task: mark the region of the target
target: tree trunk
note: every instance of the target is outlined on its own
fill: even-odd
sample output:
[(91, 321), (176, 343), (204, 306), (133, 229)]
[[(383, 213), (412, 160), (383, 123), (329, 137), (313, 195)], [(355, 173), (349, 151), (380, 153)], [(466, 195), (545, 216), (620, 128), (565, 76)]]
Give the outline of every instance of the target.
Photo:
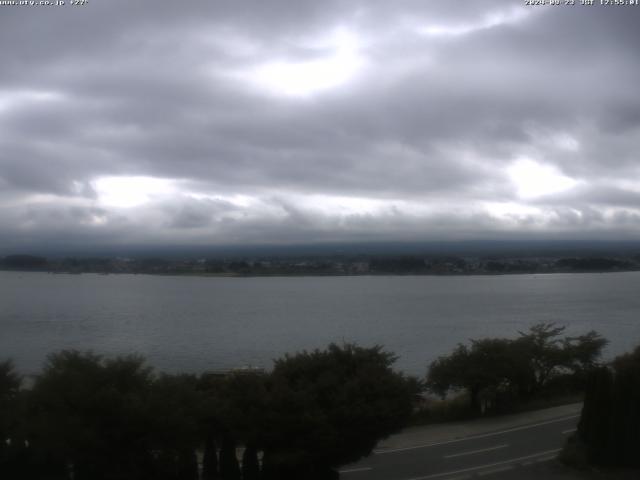
[(223, 480), (240, 480), (241, 477), (239, 465), (236, 455), (236, 443), (229, 435), (224, 437), (220, 454), (220, 478)]
[(257, 449), (249, 444), (245, 450), (243, 455), (242, 466), (242, 480), (260, 480), (260, 470), (258, 458), (257, 453)]
[(213, 436), (209, 436), (205, 443), (203, 458), (203, 465), (202, 480), (216, 480), (218, 478), (218, 460), (216, 444)]
[(193, 450), (185, 450), (179, 453), (178, 460), (178, 480), (198, 480), (197, 458)]
[(474, 386), (469, 389), (470, 399), (470, 407), (474, 413), (481, 414), (482, 412), (480, 401), (480, 389), (478, 386)]

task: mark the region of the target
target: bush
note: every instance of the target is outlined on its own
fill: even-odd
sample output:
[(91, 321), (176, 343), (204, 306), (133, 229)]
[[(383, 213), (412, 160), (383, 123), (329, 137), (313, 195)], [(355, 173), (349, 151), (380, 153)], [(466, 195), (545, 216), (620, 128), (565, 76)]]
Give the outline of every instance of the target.
[(610, 367), (603, 367), (594, 371), (589, 375), (583, 410), (578, 428), (579, 435), (586, 447), (586, 455), (589, 462), (596, 465), (627, 467), (640, 467), (640, 346), (632, 353), (617, 357)]
[[(30, 391), (19, 391), (20, 380), (10, 363), (0, 363), (0, 432), (2, 439), (11, 438), (11, 445), (0, 441), (0, 478), (67, 480), (71, 474), (77, 480), (195, 480), (198, 475), (195, 451), (204, 447), (203, 478), (240, 479), (241, 473), (236, 456), (236, 446), (245, 446), (245, 460), (242, 471), (245, 478), (312, 479), (337, 478), (336, 468), (370, 453), (377, 441), (403, 427), (411, 414), (419, 383), (390, 369), (395, 357), (379, 347), (361, 348), (354, 345), (330, 345), (327, 350), (300, 353), (277, 360), (272, 374), (186, 375), (155, 375), (140, 356), (130, 356), (107, 359), (89, 352), (65, 351), (51, 355)], [(262, 472), (258, 472), (258, 453), (264, 451)]]
[(330, 477), (334, 468), (357, 460), (369, 454), (379, 440), (401, 429), (408, 421), (418, 389), (417, 381), (408, 379), (390, 368), (396, 357), (378, 347), (362, 348), (349, 344), (342, 346), (331, 344), (327, 350), (300, 353), (277, 360), (270, 379), (267, 429), (263, 438), (265, 468), (271, 471), (271, 475), (280, 479), (297, 478)]

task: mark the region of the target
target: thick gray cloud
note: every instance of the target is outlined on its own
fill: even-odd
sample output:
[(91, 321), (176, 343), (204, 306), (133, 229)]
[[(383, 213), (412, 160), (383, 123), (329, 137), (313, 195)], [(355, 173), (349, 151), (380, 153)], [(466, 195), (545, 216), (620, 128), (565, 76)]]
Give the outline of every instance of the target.
[(525, 6), (521, 0), (465, 1), (254, 1), (134, 2), (94, 0), (84, 7), (0, 6), (0, 122), (0, 245), (53, 241), (73, 243), (189, 243), (200, 244), (528, 237), (597, 238), (636, 238), (640, 228), (640, 98), (637, 94), (640, 7)]

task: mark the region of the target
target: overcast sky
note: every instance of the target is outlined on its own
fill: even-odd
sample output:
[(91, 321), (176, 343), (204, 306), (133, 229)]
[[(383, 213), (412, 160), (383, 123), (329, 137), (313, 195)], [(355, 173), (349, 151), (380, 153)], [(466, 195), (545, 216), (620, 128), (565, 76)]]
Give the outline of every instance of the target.
[(91, 0), (84, 6), (0, 6), (0, 246), (117, 244), (194, 245), (538, 238), (632, 240), (640, 237), (640, 6), (524, 6), (524, 0), (219, 0), (193, 1)]

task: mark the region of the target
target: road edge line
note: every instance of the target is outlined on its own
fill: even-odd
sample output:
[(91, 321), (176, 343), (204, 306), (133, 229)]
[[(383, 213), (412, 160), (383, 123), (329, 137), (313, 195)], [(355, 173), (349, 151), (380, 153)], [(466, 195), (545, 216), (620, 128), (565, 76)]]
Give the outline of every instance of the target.
[(515, 427), (495, 432), (473, 435), (467, 437), (459, 438), (441, 442), (436, 442), (407, 447), (403, 447), (394, 449), (382, 450), (375, 450), (371, 453), (378, 455), (412, 450), (425, 448), (472, 440), (489, 437), (536, 427), (564, 421), (581, 417), (580, 413), (575, 415), (567, 416), (543, 422)]

